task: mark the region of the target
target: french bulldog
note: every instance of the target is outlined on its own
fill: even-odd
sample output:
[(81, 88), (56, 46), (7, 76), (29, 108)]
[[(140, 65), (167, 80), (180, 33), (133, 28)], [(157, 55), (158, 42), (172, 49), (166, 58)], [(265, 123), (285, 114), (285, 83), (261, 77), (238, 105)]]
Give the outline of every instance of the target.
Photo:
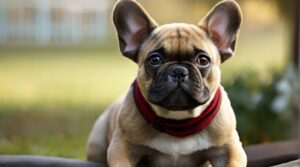
[(236, 118), (229, 99), (220, 82), (221, 78), (220, 65), (233, 56), (242, 20), (241, 8), (234, 0), (224, 0), (215, 5), (207, 15), (197, 24), (175, 23), (162, 25), (158, 25), (143, 8), (139, 3), (133, 0), (118, 0), (115, 5), (113, 12), (113, 20), (116, 30), (122, 55), (134, 61), (138, 66), (137, 75), (127, 94), (112, 105), (98, 118), (90, 134), (87, 146), (87, 160), (106, 164), (111, 167), (197, 167), (202, 166), (225, 167), (246, 167), (247, 159), (236, 129)]

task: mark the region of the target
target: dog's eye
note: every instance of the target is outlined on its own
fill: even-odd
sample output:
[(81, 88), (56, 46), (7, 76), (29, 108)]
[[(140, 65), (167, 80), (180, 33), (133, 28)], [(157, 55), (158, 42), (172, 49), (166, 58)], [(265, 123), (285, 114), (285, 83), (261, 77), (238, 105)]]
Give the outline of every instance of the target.
[(208, 67), (210, 65), (210, 61), (209, 57), (205, 54), (201, 53), (200, 55), (199, 53), (197, 60), (197, 64), (201, 66), (203, 68)]
[(161, 65), (162, 63), (162, 59), (160, 54), (158, 53), (152, 53), (149, 57), (149, 64), (153, 66)]

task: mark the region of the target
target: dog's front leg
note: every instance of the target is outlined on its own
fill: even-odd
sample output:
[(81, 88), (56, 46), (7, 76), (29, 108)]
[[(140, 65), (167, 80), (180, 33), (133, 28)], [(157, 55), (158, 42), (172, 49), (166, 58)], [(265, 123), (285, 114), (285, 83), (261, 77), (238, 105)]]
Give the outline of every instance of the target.
[(138, 155), (133, 155), (133, 153), (129, 150), (128, 149), (128, 144), (123, 137), (122, 133), (121, 133), (120, 129), (116, 129), (113, 135), (112, 140), (109, 146), (108, 151), (107, 158), (109, 167), (134, 167), (138, 162), (140, 158), (140, 156)]
[(237, 142), (232, 142), (227, 145), (228, 155), (228, 161), (226, 167), (246, 167), (247, 163), (247, 157), (245, 152), (240, 141), (235, 141)]
[(131, 163), (130, 162), (128, 154), (128, 150), (126, 146), (125, 142), (119, 129), (116, 129), (114, 133), (110, 144), (108, 150), (107, 158), (109, 167), (132, 167)]
[(232, 139), (229, 143), (225, 145), (226, 151), (227, 149), (228, 159), (226, 167), (246, 167), (247, 163), (247, 157), (245, 152), (240, 141), (237, 131), (235, 131)]
[(229, 144), (230, 145), (226, 145), (226, 148), (221, 151), (223, 152), (224, 150), (224, 153), (218, 155), (218, 154), (211, 157), (209, 160), (212, 167), (246, 167), (246, 156), (242, 149), (241, 151), (237, 146)]
[(247, 163), (247, 159), (246, 154), (243, 148), (238, 136), (237, 137), (237, 132), (235, 132), (234, 137), (226, 144), (223, 147), (219, 148), (213, 149), (211, 153), (212, 153), (209, 159), (210, 162), (213, 167), (246, 167)]

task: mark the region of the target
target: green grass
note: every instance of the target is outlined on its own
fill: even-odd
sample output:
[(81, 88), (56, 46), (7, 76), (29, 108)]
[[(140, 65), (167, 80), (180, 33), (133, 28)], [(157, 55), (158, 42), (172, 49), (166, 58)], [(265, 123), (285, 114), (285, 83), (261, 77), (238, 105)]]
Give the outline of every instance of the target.
[(118, 96), (127, 90), (133, 80), (136, 69), (135, 64), (119, 56), (118, 52), (95, 50), (60, 49), (56, 50), (48, 49), (9, 49), (2, 49), (0, 61), (0, 154), (33, 154), (52, 155), (79, 158), (84, 159), (84, 146), (89, 132), (94, 121), (104, 108)]
[(0, 103), (13, 103), (11, 102), (30, 104), (38, 104), (46, 102), (52, 102), (66, 104), (80, 104), (92, 105), (99, 104), (99, 100), (103, 103), (108, 103), (121, 93), (127, 89), (133, 79), (136, 69), (135, 64), (119, 56), (117, 52), (111, 52), (91, 51), (85, 50), (81, 51), (63, 50), (55, 51), (54, 50), (30, 50), (26, 51), (22, 50), (6, 51), (4, 56), (0, 57), (0, 91), (5, 96), (0, 96)]
[(47, 155), (67, 157), (82, 159), (85, 155), (85, 150), (84, 143), (86, 142), (89, 130), (98, 114), (93, 113), (85, 114), (81, 112), (71, 111), (64, 111), (59, 113), (57, 112), (53, 113), (49, 112), (45, 114), (41, 112), (11, 112), (1, 113), (0, 122), (0, 154), (30, 154)]
[[(35, 154), (59, 156), (84, 159), (85, 155), (84, 149), (87, 137), (93, 123), (97, 117), (110, 103), (127, 90), (134, 78), (137, 68), (135, 64), (119, 55), (118, 49), (112, 50), (104, 50), (92, 48), (70, 48), (66, 49), (50, 48), (0, 48), (0, 154)], [(282, 69), (286, 63), (287, 57), (286, 31), (281, 27), (268, 31), (248, 34), (242, 33), (241, 38), (236, 56), (222, 66), (223, 74), (223, 81), (228, 82), (238, 74), (250, 68), (260, 72), (265, 76), (269, 73), (270, 69)]]

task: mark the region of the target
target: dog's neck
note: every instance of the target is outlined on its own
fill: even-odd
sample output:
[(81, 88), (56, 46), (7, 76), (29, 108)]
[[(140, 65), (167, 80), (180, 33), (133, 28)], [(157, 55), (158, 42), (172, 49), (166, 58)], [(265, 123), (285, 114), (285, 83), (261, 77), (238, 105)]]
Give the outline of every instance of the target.
[(221, 87), (218, 87), (214, 93), (214, 97), (209, 100), (208, 105), (205, 105), (205, 109), (201, 109), (201, 111), (197, 117), (189, 118), (190, 119), (179, 120), (163, 118), (157, 115), (143, 96), (136, 80), (133, 84), (133, 93), (135, 102), (137, 107), (139, 111), (148, 123), (154, 128), (160, 131), (176, 137), (184, 137), (195, 134), (195, 133), (199, 132), (208, 126), (214, 118), (218, 112), (221, 106), (222, 94)]

